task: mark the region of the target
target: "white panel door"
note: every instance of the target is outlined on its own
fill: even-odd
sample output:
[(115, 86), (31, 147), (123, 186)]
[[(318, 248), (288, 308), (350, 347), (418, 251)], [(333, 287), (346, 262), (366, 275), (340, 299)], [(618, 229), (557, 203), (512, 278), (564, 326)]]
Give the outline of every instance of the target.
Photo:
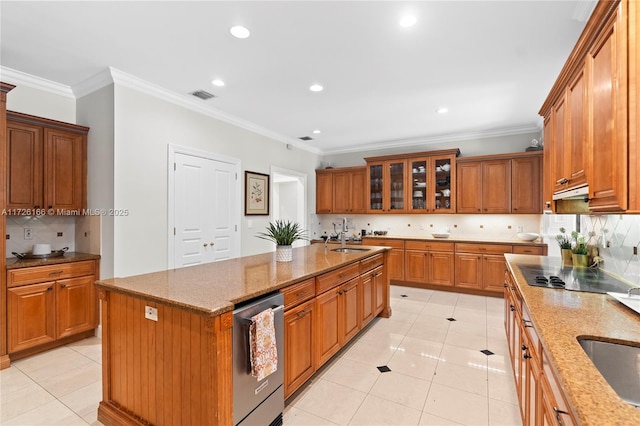
[(217, 161), (201, 157), (176, 153), (175, 158), (174, 196), (175, 246), (174, 267), (188, 266), (235, 257), (239, 250), (235, 223), (237, 215), (236, 208), (236, 165)]

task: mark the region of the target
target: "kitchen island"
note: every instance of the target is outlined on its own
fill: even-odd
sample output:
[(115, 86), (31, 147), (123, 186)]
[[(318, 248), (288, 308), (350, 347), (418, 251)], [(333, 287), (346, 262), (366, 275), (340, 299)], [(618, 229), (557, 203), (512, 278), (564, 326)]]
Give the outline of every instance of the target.
[[(559, 270), (563, 268), (560, 258), (506, 254), (509, 270), (507, 275), (505, 293), (505, 322), (523, 418), (533, 422), (541, 417), (547, 420), (548, 413), (553, 421), (559, 417), (563, 424), (602, 425), (640, 425), (640, 411), (624, 401), (607, 382), (591, 361), (579, 343), (579, 339), (592, 339), (640, 347), (640, 316), (608, 295), (539, 287), (528, 285), (523, 271), (530, 266), (544, 266)], [(638, 369), (628, 372), (631, 376), (638, 373)], [(555, 401), (546, 409), (546, 401)]]
[[(294, 249), (292, 262), (275, 262), (275, 252), (124, 278), (116, 278), (97, 282), (102, 308), (103, 342), (103, 397), (98, 410), (98, 420), (107, 425), (144, 424), (180, 424), (233, 425), (232, 384), (232, 311), (236, 305), (278, 291), (285, 292), (301, 283), (317, 282), (318, 299), (343, 284), (342, 278), (361, 281), (358, 275), (376, 259), (383, 271), (379, 278), (380, 290), (375, 297), (382, 305), (377, 314), (384, 317), (390, 316), (389, 281), (384, 267), (388, 248), (357, 246), (366, 250), (353, 253), (338, 253), (317, 243), (310, 246)], [(361, 308), (364, 296), (357, 299)]]

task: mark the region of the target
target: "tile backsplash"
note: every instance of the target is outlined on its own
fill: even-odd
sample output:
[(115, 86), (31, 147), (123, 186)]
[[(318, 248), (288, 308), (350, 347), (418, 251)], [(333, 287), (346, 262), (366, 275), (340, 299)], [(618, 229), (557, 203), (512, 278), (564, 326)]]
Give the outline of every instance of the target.
[[(31, 251), (33, 244), (44, 243), (51, 245), (52, 250), (59, 250), (65, 247), (69, 247), (69, 251), (75, 251), (75, 228), (76, 218), (72, 216), (7, 216), (7, 234), (9, 238), (6, 242), (6, 248), (7, 256), (12, 256), (12, 252), (21, 253)], [(24, 236), (26, 228), (32, 229), (32, 239), (25, 239)]]

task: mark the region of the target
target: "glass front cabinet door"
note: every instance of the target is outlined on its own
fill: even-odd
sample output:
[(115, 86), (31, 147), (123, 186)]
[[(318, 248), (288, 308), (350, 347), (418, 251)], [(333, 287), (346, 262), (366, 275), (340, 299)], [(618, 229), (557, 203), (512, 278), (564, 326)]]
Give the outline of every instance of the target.
[(409, 204), (409, 212), (414, 213), (451, 213), (455, 212), (454, 198), (455, 184), (454, 180), (455, 154), (435, 157), (425, 157), (409, 159), (409, 166), (411, 201)]
[(440, 157), (432, 157), (431, 162), (434, 178), (432, 186), (433, 190), (430, 195), (433, 201), (431, 205), (431, 211), (434, 213), (455, 213), (455, 169), (454, 155)]
[(410, 185), (409, 189), (411, 193), (411, 201), (408, 207), (410, 212), (415, 213), (424, 213), (429, 211), (431, 198), (429, 195), (431, 191), (431, 186), (429, 183), (428, 177), (431, 173), (431, 165), (428, 157), (424, 158), (409, 159), (409, 165)]
[(369, 212), (374, 213), (404, 213), (407, 211), (406, 204), (406, 160), (392, 160), (376, 163), (368, 163), (369, 191)]

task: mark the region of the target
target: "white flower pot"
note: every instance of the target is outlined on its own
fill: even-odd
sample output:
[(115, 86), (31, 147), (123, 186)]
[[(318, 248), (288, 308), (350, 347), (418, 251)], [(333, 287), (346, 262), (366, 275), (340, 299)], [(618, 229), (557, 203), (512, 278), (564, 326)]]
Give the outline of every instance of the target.
[(276, 261), (281, 262), (288, 262), (292, 261), (292, 246), (290, 245), (277, 245), (276, 248)]

